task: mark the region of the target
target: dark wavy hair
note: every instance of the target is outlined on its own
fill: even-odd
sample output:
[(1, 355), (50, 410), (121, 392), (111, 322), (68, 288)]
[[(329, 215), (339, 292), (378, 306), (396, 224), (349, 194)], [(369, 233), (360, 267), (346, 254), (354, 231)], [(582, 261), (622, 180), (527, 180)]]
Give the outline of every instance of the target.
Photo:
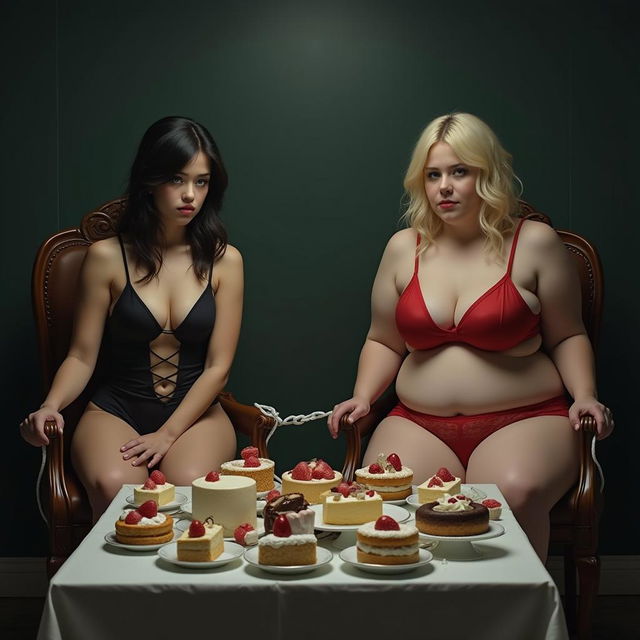
[(206, 279), (215, 260), (224, 253), (227, 243), (227, 233), (219, 216), (225, 191), (228, 183), (228, 177), (217, 146), (212, 136), (204, 126), (186, 117), (170, 116), (159, 120), (150, 126), (143, 136), (131, 169), (127, 192), (127, 202), (116, 229), (133, 246), (136, 263), (147, 272), (138, 282), (147, 282), (156, 277), (162, 265), (162, 255), (160, 241), (162, 226), (161, 220), (156, 211), (150, 189), (171, 180), (200, 151), (210, 159), (211, 173), (208, 192), (199, 212), (186, 227), (186, 236), (191, 249), (194, 271), (197, 277), (202, 280)]

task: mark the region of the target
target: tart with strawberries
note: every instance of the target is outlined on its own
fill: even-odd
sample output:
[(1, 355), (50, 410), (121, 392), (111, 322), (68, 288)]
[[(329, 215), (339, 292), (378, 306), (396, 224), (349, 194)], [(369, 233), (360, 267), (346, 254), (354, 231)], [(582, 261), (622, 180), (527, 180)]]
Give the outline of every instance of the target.
[(301, 461), (290, 471), (285, 472), (282, 476), (282, 493), (302, 493), (309, 504), (320, 504), (322, 500), (322, 494), (340, 484), (342, 480), (342, 474), (332, 469), (330, 465), (321, 459), (313, 459), (309, 461)]
[(158, 512), (156, 502), (150, 499), (134, 510), (125, 509), (115, 524), (115, 539), (122, 544), (135, 545), (154, 545), (169, 542), (173, 539), (173, 520), (171, 516)]
[(260, 458), (257, 447), (250, 446), (241, 450), (241, 459), (224, 462), (220, 468), (221, 475), (232, 475), (248, 477), (255, 480), (258, 492), (267, 492), (275, 488), (274, 477), (275, 461), (265, 458)]
[(390, 516), (382, 515), (374, 522), (369, 522), (358, 528), (356, 544), (358, 562), (370, 564), (393, 565), (409, 564), (419, 561), (419, 544), (418, 529), (412, 524), (400, 524)]
[(258, 564), (277, 566), (311, 565), (316, 563), (317, 540), (314, 534), (314, 524), (315, 512), (309, 508), (298, 512), (288, 512), (277, 516), (273, 524), (273, 532), (258, 539)]
[(375, 520), (382, 515), (383, 507), (383, 500), (377, 492), (370, 490), (355, 482), (342, 482), (336, 487), (322, 494), (323, 500), (323, 520), (325, 524), (342, 525), (358, 525)]
[(376, 462), (355, 471), (355, 480), (368, 490), (372, 490), (380, 494), (383, 500), (401, 500), (410, 495), (412, 491), (413, 473), (412, 469), (403, 465), (397, 453), (392, 453), (387, 456), (382, 452), (378, 457)]
[(423, 504), (435, 501), (447, 494), (451, 496), (461, 492), (461, 479), (455, 476), (446, 468), (442, 467), (437, 472), (418, 487), (418, 500), (420, 504)]
[(139, 487), (134, 487), (134, 497), (133, 504), (138, 506), (149, 500), (154, 500), (160, 507), (171, 503), (175, 501), (175, 486), (167, 481), (165, 475), (160, 470), (156, 470), (151, 473), (149, 477), (143, 485)]

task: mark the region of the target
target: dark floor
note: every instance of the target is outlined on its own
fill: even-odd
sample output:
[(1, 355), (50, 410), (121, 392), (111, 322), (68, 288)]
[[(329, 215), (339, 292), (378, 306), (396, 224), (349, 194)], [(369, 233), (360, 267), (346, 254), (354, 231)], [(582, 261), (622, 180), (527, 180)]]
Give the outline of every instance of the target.
[[(593, 615), (593, 640), (640, 640), (640, 596), (599, 596)], [(0, 639), (5, 640), (35, 640), (44, 600), (40, 598), (0, 598)]]

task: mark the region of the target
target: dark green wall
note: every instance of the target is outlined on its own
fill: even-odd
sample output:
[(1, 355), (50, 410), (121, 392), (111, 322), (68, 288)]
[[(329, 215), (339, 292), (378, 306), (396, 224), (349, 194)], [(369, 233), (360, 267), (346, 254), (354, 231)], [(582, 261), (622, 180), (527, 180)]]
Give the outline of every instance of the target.
[[(638, 297), (631, 282), (633, 250), (619, 243), (638, 235), (638, 200), (633, 152), (638, 146), (638, 56), (632, 40), (631, 2), (514, 2), (349, 1), (94, 2), (60, 1), (8, 7), (2, 27), (5, 67), (2, 114), (4, 198), (2, 353), (8, 439), (6, 472), (13, 488), (7, 499), (0, 556), (45, 555), (45, 537), (31, 497), (40, 454), (17, 439), (17, 423), (41, 398), (29, 296), (30, 267), (40, 241), (58, 229), (76, 225), (85, 211), (120, 194), (139, 136), (152, 121), (167, 114), (187, 114), (207, 124), (220, 146), (231, 178), (224, 213), (232, 241), (245, 257), (247, 290), (243, 332), (229, 387), (241, 401), (275, 405), (283, 415), (328, 408), (350, 394), (359, 350), (368, 325), (370, 287), (382, 249), (398, 225), (402, 177), (417, 135), (431, 118), (452, 110), (471, 111), (488, 121), (512, 153), (528, 199), (550, 215), (557, 227), (573, 229), (598, 243), (607, 279), (605, 322), (599, 355), (600, 396), (615, 409), (618, 432), (598, 449), (606, 470), (608, 512), (622, 504), (615, 494), (632, 486), (629, 451), (637, 451), (638, 437), (627, 398), (636, 390), (639, 343), (631, 337), (640, 320)], [(337, 465), (343, 451), (319, 423), (287, 428), (274, 437), (272, 451), (281, 472), (302, 457), (322, 455)], [(624, 531), (609, 529), (605, 513), (601, 551), (616, 554), (637, 553), (638, 521)], [(9, 514), (20, 513), (20, 528)]]

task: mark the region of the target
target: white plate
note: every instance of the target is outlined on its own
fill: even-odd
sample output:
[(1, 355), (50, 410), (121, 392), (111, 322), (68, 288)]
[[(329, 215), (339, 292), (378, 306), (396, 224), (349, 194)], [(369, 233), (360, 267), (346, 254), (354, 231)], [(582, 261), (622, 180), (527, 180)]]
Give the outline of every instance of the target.
[[(345, 531), (356, 530), (362, 525), (337, 525), (327, 524), (322, 521), (323, 511), (323, 504), (314, 504), (309, 506), (316, 514), (315, 525), (315, 529), (323, 531)], [(412, 515), (404, 508), (387, 502), (383, 504), (383, 514), (392, 517), (398, 522), (403, 522), (409, 519)]]
[[(189, 527), (191, 523), (191, 519), (183, 518), (185, 519), (178, 520), (174, 526), (178, 531), (182, 532), (186, 531)], [(256, 530), (260, 536), (264, 535), (265, 531), (264, 524), (264, 520), (261, 518), (257, 518), (257, 523)], [(232, 536), (228, 537), (223, 537), (225, 541), (235, 542), (235, 538)]]
[[(475, 502), (478, 502), (486, 498), (486, 494), (472, 486), (463, 484), (460, 492)], [(406, 498), (406, 503), (418, 507), (422, 505), (418, 500), (417, 487), (414, 487), (414, 492)]]
[[(163, 512), (172, 510), (177, 509), (182, 505), (186, 503), (188, 499), (186, 495), (176, 492), (175, 496), (175, 500), (162, 506), (158, 506), (158, 511)], [(135, 507), (141, 505), (135, 505), (134, 498), (133, 494), (126, 497), (126, 502), (131, 505)]]
[(181, 533), (174, 529), (173, 531), (174, 535), (172, 539), (167, 542), (158, 544), (148, 545), (136, 545), (124, 544), (117, 541), (115, 529), (104, 536), (106, 543), (112, 546), (133, 551), (137, 551), (141, 552), (146, 551), (151, 551), (159, 549), (165, 545), (171, 543)]
[(387, 565), (363, 563), (357, 560), (357, 546), (351, 546), (341, 551), (339, 555), (340, 559), (344, 562), (367, 572), (379, 574), (396, 574), (411, 571), (421, 566), (428, 564), (433, 559), (433, 555), (427, 550), (423, 549), (419, 549), (419, 559), (417, 562), (400, 565)]
[(258, 547), (254, 546), (245, 550), (244, 555), (244, 559), (250, 564), (270, 573), (283, 574), (296, 574), (310, 572), (330, 562), (333, 556), (331, 551), (322, 547), (317, 547), (317, 554), (316, 563), (311, 565), (280, 566), (266, 565), (258, 563), (259, 552)]
[(168, 562), (178, 566), (194, 569), (203, 569), (217, 567), (224, 565), (242, 556), (244, 549), (241, 545), (230, 542), (224, 542), (224, 552), (213, 561), (199, 562), (192, 562), (179, 560), (177, 556), (177, 543), (174, 542), (161, 547), (158, 551), (158, 555)]
[(428, 534), (423, 532), (419, 532), (419, 536), (420, 540), (431, 540), (457, 542), (472, 542), (494, 538), (501, 536), (505, 533), (505, 529), (501, 524), (491, 521), (489, 523), (489, 529), (486, 533), (469, 536), (441, 536)]

